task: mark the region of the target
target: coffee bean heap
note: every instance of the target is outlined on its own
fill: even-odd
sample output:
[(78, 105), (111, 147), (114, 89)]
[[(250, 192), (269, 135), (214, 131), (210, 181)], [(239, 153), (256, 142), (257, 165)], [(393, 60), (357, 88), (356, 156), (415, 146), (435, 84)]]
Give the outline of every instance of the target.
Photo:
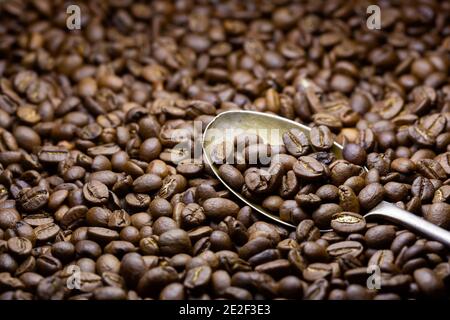
[[(383, 186), (378, 183), (370, 186), (361, 193), (366, 184), (362, 167), (345, 160), (337, 160), (335, 155), (330, 150), (333, 146), (334, 138), (332, 132), (325, 126), (321, 125), (313, 127), (308, 137), (305, 133), (297, 129), (290, 129), (282, 135), (283, 145), (273, 145), (265, 144), (263, 139), (255, 134), (244, 134), (235, 137), (235, 154), (232, 159), (235, 166), (226, 163), (219, 166), (219, 173), (222, 179), (235, 190), (239, 190), (249, 201), (260, 204), (263, 208), (278, 216), (283, 220), (296, 225), (306, 219), (313, 219), (317, 226), (322, 229), (329, 229), (333, 214), (344, 211), (359, 213), (361, 207), (368, 209), (375, 207), (383, 198), (384, 192)], [(365, 152), (359, 145), (347, 144), (344, 152), (352, 157), (357, 163), (365, 163)], [(228, 152), (215, 152), (212, 157), (215, 162), (224, 163), (228, 156)], [(224, 149), (223, 143), (215, 149)], [(358, 193), (362, 195), (358, 200)], [(271, 164), (265, 166), (261, 163)], [(222, 155), (227, 157), (218, 157)]]
[[(382, 14), (381, 30), (367, 30), (367, 3), (346, 1), (228, 0), (214, 2), (182, 0), (167, 1), (95, 0), (80, 2), (81, 30), (68, 30), (66, 4), (61, 0), (13, 0), (0, 2), (0, 282), (0, 299), (217, 299), (403, 299), (450, 296), (450, 251), (440, 244), (393, 225), (365, 222), (362, 216), (383, 198), (448, 229), (450, 225), (450, 86), (448, 82), (450, 41), (449, 2), (432, 0), (417, 3), (378, 1)], [(252, 169), (241, 178), (232, 176), (243, 168), (220, 167), (236, 187), (246, 185), (250, 192), (266, 187), (264, 206), (274, 212), (284, 198), (279, 214), (298, 225), (295, 231), (268, 222), (230, 195), (205, 163), (191, 151), (200, 143), (198, 135), (219, 112), (236, 109), (270, 112), (311, 126), (314, 134), (309, 143), (318, 150), (301, 151), (309, 146), (297, 132), (290, 132), (283, 148), (275, 150), (268, 167), (273, 171), (295, 159), (292, 170), (276, 177), (286, 186), (302, 176), (300, 190), (285, 198), (272, 188), (271, 179), (260, 185), (261, 172)], [(345, 145), (343, 160), (333, 159), (328, 150), (331, 139)], [(368, 285), (368, 265), (379, 267), (379, 281)], [(322, 233), (318, 229), (329, 225), (334, 231)], [(260, 144), (247, 150), (259, 153)], [(369, 172), (360, 172), (367, 165)]]

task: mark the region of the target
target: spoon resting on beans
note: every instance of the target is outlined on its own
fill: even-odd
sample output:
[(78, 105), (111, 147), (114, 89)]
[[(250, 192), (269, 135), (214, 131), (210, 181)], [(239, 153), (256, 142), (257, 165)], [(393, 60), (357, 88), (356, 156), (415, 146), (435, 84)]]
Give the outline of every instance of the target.
[[(326, 155), (326, 153), (316, 153), (316, 157), (309, 156), (307, 150), (311, 153), (325, 149), (338, 159), (342, 159), (342, 146), (330, 139), (330, 135), (326, 132), (327, 128), (316, 129), (311, 137), (311, 128), (288, 119), (273, 115), (254, 111), (227, 111), (216, 116), (208, 125), (204, 131), (202, 145), (205, 159), (217, 177), (233, 195), (258, 212), (271, 219), (283, 225), (295, 228), (293, 222), (281, 217), (258, 203), (258, 193), (266, 192), (287, 195), (286, 190), (280, 184), (281, 179), (285, 179), (284, 183), (291, 178), (302, 186), (310, 181), (326, 184), (329, 173), (327, 167), (321, 164), (322, 159), (317, 155)], [(365, 227), (365, 220), (383, 219), (415, 231), (429, 238), (441, 242), (450, 248), (450, 232), (414, 214), (400, 208), (393, 204), (386, 201), (381, 201), (383, 193), (373, 195), (380, 200), (364, 215), (358, 215), (359, 203), (354, 210), (333, 213), (330, 224), (342, 229), (358, 230), (359, 226)], [(283, 178), (277, 173), (286, 165), (281, 159), (285, 153), (298, 159), (293, 164), (293, 173), (288, 174)], [(294, 201), (302, 203), (308, 206), (312, 206), (321, 200), (316, 194), (297, 194), (294, 200), (290, 200), (295, 205)], [(245, 171), (245, 179), (239, 178), (236, 183), (227, 177), (236, 170)], [(352, 195), (353, 191), (347, 186), (340, 186), (340, 192)], [(236, 142), (241, 140), (242, 144), (237, 146)], [(248, 168), (248, 164), (255, 165)], [(222, 169), (219, 165), (225, 165)], [(295, 195), (289, 195), (293, 199)], [(278, 195), (275, 199), (281, 199)], [(361, 169), (367, 171), (365, 167)], [(227, 175), (227, 170), (231, 172)]]

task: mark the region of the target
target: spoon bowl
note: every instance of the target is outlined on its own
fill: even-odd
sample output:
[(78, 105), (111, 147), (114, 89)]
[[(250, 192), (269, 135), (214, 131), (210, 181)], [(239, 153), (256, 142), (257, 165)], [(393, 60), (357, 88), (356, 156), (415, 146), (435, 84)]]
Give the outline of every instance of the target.
[[(259, 205), (252, 202), (230, 186), (221, 178), (217, 165), (213, 161), (211, 156), (214, 149), (218, 144), (225, 143), (233, 143), (235, 137), (245, 133), (257, 133), (264, 141), (264, 142), (273, 146), (279, 146), (283, 144), (282, 135), (289, 130), (295, 128), (305, 133), (308, 138), (311, 128), (304, 125), (288, 119), (274, 115), (260, 112), (239, 110), (237, 111), (229, 111), (221, 113), (214, 118), (208, 125), (204, 131), (202, 144), (204, 157), (209, 166), (216, 176), (231, 193), (243, 202), (261, 214), (283, 225), (290, 227), (295, 228), (296, 226), (283, 220), (278, 216), (271, 213)], [(450, 232), (388, 202), (383, 201), (366, 214), (363, 218), (370, 219), (384, 219), (416, 231), (428, 237), (441, 242), (450, 247)], [(331, 150), (335, 155), (337, 159), (341, 159), (343, 146), (335, 142)], [(331, 230), (320, 230), (324, 232)]]

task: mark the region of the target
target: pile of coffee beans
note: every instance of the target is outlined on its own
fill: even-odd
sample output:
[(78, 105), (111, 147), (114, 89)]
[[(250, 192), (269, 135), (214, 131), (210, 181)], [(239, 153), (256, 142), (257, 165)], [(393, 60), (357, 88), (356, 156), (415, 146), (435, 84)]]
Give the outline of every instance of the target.
[[(98, 299), (410, 299), (450, 297), (450, 251), (444, 245), (385, 222), (367, 222), (361, 217), (383, 199), (450, 230), (450, 24), (449, 1), (377, 1), (381, 11), (380, 29), (368, 29), (366, 1), (203, 0), (106, 0), (72, 1), (79, 9), (79, 21), (64, 0), (0, 0), (0, 250), (0, 299)], [(248, 137), (247, 156), (265, 150), (269, 162), (250, 167), (232, 165), (219, 167), (229, 184), (297, 226), (294, 231), (267, 220), (233, 197), (195, 150), (201, 145), (201, 133), (214, 116), (224, 111), (243, 109), (276, 114), (312, 127), (310, 140), (293, 130), (285, 136), (284, 147), (274, 148), (254, 137)], [(335, 159), (329, 148), (334, 140), (344, 145), (343, 159)]]
[[(333, 215), (339, 212), (348, 212), (359, 213), (361, 209), (372, 209), (382, 200), (385, 193), (383, 186), (377, 182), (366, 186), (365, 173), (363, 168), (346, 160), (338, 160), (334, 153), (330, 150), (333, 146), (334, 136), (327, 126), (320, 125), (312, 128), (311, 132), (307, 134), (298, 129), (290, 129), (282, 135), (283, 145), (273, 145), (264, 143), (264, 139), (255, 134), (243, 134), (235, 137), (234, 155), (232, 159), (235, 166), (225, 163), (219, 166), (219, 173), (221, 177), (228, 185), (242, 194), (250, 201), (260, 205), (269, 212), (279, 216), (282, 220), (297, 225), (303, 220), (312, 218), (317, 226), (322, 229), (329, 229)], [(366, 155), (363, 148), (355, 144), (347, 144), (345, 148), (345, 155), (353, 161), (361, 164), (365, 163)], [(228, 156), (228, 152), (214, 152), (213, 158), (215, 162), (226, 161)], [(224, 144), (220, 144), (216, 149), (225, 149)], [(360, 219), (365, 220), (359, 215), (352, 215)], [(217, 155), (227, 155), (225, 158)]]

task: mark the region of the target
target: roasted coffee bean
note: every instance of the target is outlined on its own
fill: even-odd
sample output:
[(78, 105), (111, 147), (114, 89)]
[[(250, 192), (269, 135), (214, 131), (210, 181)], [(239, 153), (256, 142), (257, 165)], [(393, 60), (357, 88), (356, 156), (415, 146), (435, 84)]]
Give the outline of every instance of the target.
[(0, 211), (0, 228), (5, 230), (9, 228), (13, 228), (16, 224), (16, 223), (20, 221), (21, 218), (19, 213), (16, 209), (12, 208), (1, 208)]
[(48, 224), (43, 224), (36, 227), (33, 231), (35, 239), (39, 242), (45, 242), (49, 241), (53, 239), (57, 236), (60, 231), (60, 227), (57, 224), (53, 223), (46, 223)]
[(86, 257), (90, 258), (95, 259), (101, 255), (102, 250), (100, 246), (95, 242), (90, 240), (81, 240), (76, 243), (75, 248), (76, 254), (81, 257)]
[(316, 180), (326, 176), (326, 171), (324, 166), (320, 162), (309, 156), (301, 156), (298, 160), (293, 167), (294, 172), (299, 178), (309, 180)]
[(388, 225), (379, 225), (368, 229), (365, 234), (365, 239), (366, 243), (369, 247), (379, 249), (388, 248), (391, 244), (395, 237), (395, 227)]
[(320, 197), (322, 201), (327, 202), (334, 202), (338, 200), (339, 196), (339, 191), (337, 187), (333, 185), (329, 184), (328, 184), (321, 186), (315, 193), (316, 195)]
[(271, 241), (266, 238), (258, 237), (252, 240), (251, 240), (239, 249), (239, 256), (244, 259), (248, 259), (257, 253), (270, 248), (272, 247)]
[(432, 270), (426, 268), (422, 268), (414, 271), (414, 278), (421, 292), (425, 295), (429, 297), (433, 297), (435, 298), (443, 296), (444, 292), (444, 285), (442, 282), (442, 280), (435, 275)]
[(350, 212), (339, 212), (341, 213), (336, 213), (332, 216), (331, 223), (331, 228), (338, 233), (356, 233), (360, 232), (364, 230), (366, 225), (365, 219), (361, 215)]
[(188, 235), (184, 230), (178, 229), (172, 229), (162, 233), (159, 237), (159, 241), (158, 241), (161, 253), (161, 254), (165, 255), (172, 256), (179, 253), (190, 253), (192, 249), (191, 241)]
[(223, 198), (210, 198), (203, 202), (203, 206), (205, 214), (208, 218), (215, 220), (219, 220), (219, 221), (223, 219), (227, 216), (236, 216), (239, 210), (239, 206), (231, 200)]
[(49, 194), (47, 190), (38, 186), (27, 190), (25, 188), (20, 194), (19, 198), (20, 204), (23, 209), (27, 211), (35, 211), (41, 208), (46, 205), (49, 197)]
[(200, 266), (189, 270), (186, 275), (184, 282), (184, 286), (189, 289), (194, 290), (195, 290), (199, 289), (208, 285), (211, 278), (212, 272), (211, 268), (208, 266)]
[(165, 199), (171, 198), (174, 194), (181, 192), (186, 188), (187, 182), (186, 178), (181, 175), (176, 174), (174, 175), (170, 175), (163, 179), (162, 183), (162, 187), (160, 189), (158, 193), (158, 196)]
[(298, 242), (308, 241), (312, 241), (316, 240), (320, 237), (320, 233), (319, 229), (315, 226), (313, 221), (308, 219), (309, 220), (304, 220), (297, 226), (296, 233), (296, 238)]
[(33, 246), (31, 242), (31, 241), (26, 238), (20, 237), (13, 237), (9, 239), (8, 239), (7, 243), (9, 251), (13, 255), (21, 257), (30, 255)]
[(417, 171), (423, 175), (424, 176), (430, 179), (446, 179), (447, 175), (446, 173), (440, 164), (440, 163), (434, 160), (430, 159), (422, 159), (418, 161), (417, 162)]
[(56, 164), (65, 160), (67, 160), (66, 159), (68, 155), (68, 151), (62, 148), (61, 148), (54, 146), (45, 146), (39, 151), (38, 156), (39, 160), (45, 163), (50, 163), (50, 164), (54, 163)]
[(344, 211), (348, 211), (352, 212), (359, 213), (360, 209), (360, 204), (358, 198), (355, 194), (353, 190), (349, 187), (345, 185), (341, 185), (338, 189), (339, 201), (339, 205)]
[(62, 265), (60, 261), (56, 258), (50, 255), (42, 255), (36, 259), (36, 269), (44, 275), (49, 275), (54, 274), (54, 273), (62, 268)]
[(311, 145), (317, 150), (323, 151), (328, 150), (332, 147), (334, 140), (331, 132), (329, 128), (325, 126), (318, 126), (312, 128), (310, 134)]
[(137, 286), (137, 292), (143, 297), (147, 296), (151, 296), (158, 293), (163, 288), (167, 285), (171, 283), (176, 281), (178, 277), (176, 270), (171, 267), (167, 266), (159, 266), (146, 271), (140, 279)]
[(219, 173), (222, 179), (232, 188), (236, 190), (240, 190), (242, 187), (244, 183), (244, 178), (240, 171), (234, 167), (228, 164), (224, 164), (219, 167)]
[(338, 242), (331, 245), (327, 247), (327, 252), (330, 256), (335, 258), (340, 257), (346, 255), (350, 255), (356, 257), (357, 257), (361, 254), (363, 250), (363, 246), (361, 243), (354, 241), (341, 241), (343, 242)]
[(325, 299), (328, 293), (329, 288), (329, 284), (327, 280), (325, 279), (318, 279), (311, 284), (305, 292), (304, 295), (304, 299), (309, 300), (321, 300)]
[(429, 209), (424, 212), (424, 218), (429, 221), (443, 228), (448, 229), (450, 228), (450, 204), (441, 202), (443, 203), (435, 203), (431, 205)]
[(420, 176), (416, 178), (412, 184), (411, 189), (411, 193), (415, 196), (419, 197), (423, 202), (427, 202), (430, 201), (434, 194), (435, 190), (434, 186), (433, 185), (429, 179), (425, 177)]
[(87, 201), (88, 201), (94, 204), (104, 204), (108, 199), (109, 195), (107, 186), (101, 182), (96, 180), (92, 180), (87, 183), (83, 186), (83, 195)]
[(71, 261), (75, 254), (75, 247), (71, 242), (65, 241), (61, 241), (53, 244), (51, 250), (51, 254), (55, 257), (59, 259), (60, 261), (65, 262)]
[(380, 203), (383, 199), (385, 192), (385, 190), (381, 184), (377, 183), (370, 183), (365, 187), (361, 190), (358, 196), (359, 202), (362, 208), (366, 210), (369, 210), (373, 208)]
[(105, 228), (99, 227), (89, 227), (87, 232), (89, 239), (100, 242), (101, 243), (107, 243), (114, 240), (118, 240), (119, 238), (119, 234), (117, 231)]
[[(301, 131), (297, 129), (291, 129), (283, 134), (283, 141), (285, 145), (288, 152), (295, 157), (299, 157), (308, 153), (310, 149), (309, 141), (306, 135)], [(320, 136), (318, 139), (320, 140)]]

